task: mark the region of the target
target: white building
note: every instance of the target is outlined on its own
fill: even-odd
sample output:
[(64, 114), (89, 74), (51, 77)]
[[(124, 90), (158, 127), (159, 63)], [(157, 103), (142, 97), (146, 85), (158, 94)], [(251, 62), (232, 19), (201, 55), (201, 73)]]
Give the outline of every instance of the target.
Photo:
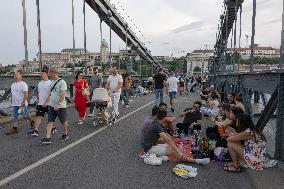
[[(254, 48), (254, 57), (267, 58), (275, 58), (280, 57), (280, 50), (275, 48), (269, 47), (259, 47), (257, 44)], [(236, 52), (240, 54), (242, 59), (246, 60), (250, 59), (251, 51), (251, 49), (249, 48), (235, 48)], [(227, 53), (233, 53), (234, 51), (234, 49), (228, 49)]]
[(107, 64), (109, 60), (109, 50), (107, 41), (104, 39), (103, 39), (100, 50), (101, 58), (101, 60), (103, 64)]
[(208, 63), (211, 56), (213, 56), (214, 51), (212, 50), (194, 50), (193, 52), (189, 53), (186, 55), (187, 65), (187, 73), (189, 76), (196, 75), (202, 75), (207, 72), (208, 72)]

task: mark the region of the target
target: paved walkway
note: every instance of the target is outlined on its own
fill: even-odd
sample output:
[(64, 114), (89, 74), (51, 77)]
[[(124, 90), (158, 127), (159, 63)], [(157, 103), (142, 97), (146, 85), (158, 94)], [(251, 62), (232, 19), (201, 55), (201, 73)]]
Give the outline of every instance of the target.
[[(171, 162), (166, 162), (161, 166), (157, 167), (145, 165), (142, 160), (138, 157), (139, 141), (139, 125), (150, 112), (153, 105), (153, 95), (148, 95), (143, 97), (134, 98), (129, 109), (121, 109), (122, 114), (119, 122), (109, 128), (99, 127), (93, 129), (91, 119), (87, 120), (85, 125), (80, 126), (76, 125), (76, 118), (74, 110), (69, 110), (70, 136), (70, 140), (61, 143), (59, 138), (63, 129), (59, 125), (59, 130), (54, 136), (52, 140), (53, 144), (49, 146), (41, 146), (38, 142), (40, 138), (29, 137), (26, 133), (26, 127), (22, 126), (19, 134), (12, 136), (6, 136), (5, 133), (8, 128), (0, 128), (0, 188), (33, 188), (37, 189), (42, 188), (75, 188), (160, 188), (214, 188), (218, 189), (227, 188), (274, 188), (283, 188), (284, 182), (284, 173), (277, 167), (258, 172), (250, 170), (237, 174), (229, 173), (222, 170), (222, 164), (213, 162), (206, 166), (193, 165), (198, 168), (198, 177), (191, 179), (183, 179), (174, 175), (169, 171), (176, 165)], [(191, 94), (191, 97), (186, 96), (178, 97), (177, 107), (181, 110), (191, 105), (197, 97)], [(40, 130), (40, 135), (44, 136), (46, 122), (44, 122)], [(3, 186), (4, 181), (10, 181)]]

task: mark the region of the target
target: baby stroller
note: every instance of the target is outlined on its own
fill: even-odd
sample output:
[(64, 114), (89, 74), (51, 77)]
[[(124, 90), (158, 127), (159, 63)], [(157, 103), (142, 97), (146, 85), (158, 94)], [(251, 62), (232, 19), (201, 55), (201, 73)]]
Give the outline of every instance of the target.
[(107, 90), (103, 88), (96, 88), (95, 90), (94, 88), (92, 99), (92, 106), (95, 106), (94, 113), (93, 111), (94, 117), (93, 125), (95, 126), (104, 124), (108, 126), (110, 125), (109, 119), (110, 121), (110, 116), (108, 110), (109, 106), (110, 108), (112, 104), (111, 102), (111, 99), (108, 94)]

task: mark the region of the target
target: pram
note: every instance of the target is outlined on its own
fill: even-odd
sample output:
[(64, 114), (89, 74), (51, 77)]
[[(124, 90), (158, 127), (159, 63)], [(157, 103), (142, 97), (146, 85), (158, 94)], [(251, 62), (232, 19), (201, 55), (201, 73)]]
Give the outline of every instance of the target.
[(95, 126), (103, 124), (104, 124), (108, 126), (110, 125), (109, 119), (110, 121), (110, 116), (108, 110), (108, 108), (112, 106), (111, 99), (108, 94), (107, 90), (103, 88), (96, 88), (95, 90), (94, 88), (91, 104), (91, 106), (94, 106), (95, 108), (93, 113), (94, 117), (93, 125)]

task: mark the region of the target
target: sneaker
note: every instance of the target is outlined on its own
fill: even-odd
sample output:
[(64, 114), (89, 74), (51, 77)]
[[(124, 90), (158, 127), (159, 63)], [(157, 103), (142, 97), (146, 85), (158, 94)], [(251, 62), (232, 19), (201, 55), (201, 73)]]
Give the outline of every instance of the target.
[(45, 137), (41, 139), (40, 142), (42, 145), (47, 145), (51, 144), (51, 140), (52, 139)]
[(161, 159), (159, 158), (154, 154), (146, 154), (144, 158), (144, 162), (145, 164), (154, 165), (161, 165), (162, 163)]
[(93, 117), (94, 115), (95, 114), (90, 114), (86, 117)]
[(171, 106), (171, 111), (174, 112), (176, 110), (172, 107)]
[(66, 141), (69, 137), (68, 133), (66, 136), (66, 134), (62, 134), (61, 140), (64, 141)]
[(81, 120), (76, 124), (81, 125), (84, 123), (82, 120)]
[(116, 118), (114, 116), (111, 120), (112, 123), (115, 123), (116, 122)]
[(38, 130), (34, 130), (30, 132), (29, 131), (28, 135), (35, 136), (37, 137), (39, 134), (38, 135)]
[(57, 132), (57, 128), (55, 127), (56, 128), (52, 128), (51, 133), (53, 134)]
[(18, 133), (18, 129), (15, 127), (13, 127), (10, 131), (6, 133), (6, 135), (10, 135)]

